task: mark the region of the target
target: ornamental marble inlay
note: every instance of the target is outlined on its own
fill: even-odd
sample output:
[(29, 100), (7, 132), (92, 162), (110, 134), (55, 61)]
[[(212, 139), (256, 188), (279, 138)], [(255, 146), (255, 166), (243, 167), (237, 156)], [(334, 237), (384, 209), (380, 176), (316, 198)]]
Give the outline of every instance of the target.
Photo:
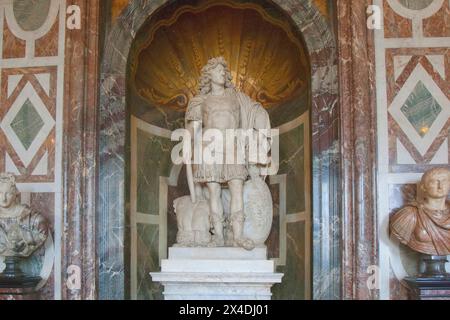
[[(55, 122), (45, 105), (31, 84), (27, 83), (22, 91), (12, 105), (8, 112), (3, 119), (0, 126), (11, 144), (14, 148), (23, 164), (27, 167), (31, 162), (38, 151), (47, 138), (54, 126)], [(30, 113), (28, 116), (35, 116), (35, 118), (29, 118), (25, 119), (24, 109), (25, 105)], [(25, 124), (36, 123), (36, 127), (29, 128), (25, 132)], [(35, 111), (30, 112), (30, 106)], [(40, 122), (44, 123), (40, 127)]]
[(430, 92), (420, 80), (405, 103), (401, 110), (422, 138), (427, 134), (435, 121), (438, 117), (442, 110), (442, 107), (435, 100)]
[(28, 150), (40, 131), (44, 125), (44, 123), (41, 117), (32, 103), (28, 98), (25, 102), (12, 122), (11, 127), (14, 132), (22, 143), (26, 150)]
[(51, 0), (41, 0), (37, 1), (33, 0), (15, 0), (13, 2), (14, 16), (21, 28), (26, 31), (32, 31), (37, 29), (42, 26), (46, 19), (50, 8)]
[(64, 89), (63, 75), (65, 67), (66, 4), (66, 0), (0, 0), (0, 156), (0, 172), (7, 171), (16, 175), (20, 191), (29, 195), (29, 205), (42, 208), (48, 216), (49, 220), (53, 222), (51, 228), (54, 235), (45, 248), (45, 259), (39, 263), (40, 273), (43, 280), (38, 286), (42, 299), (61, 299), (62, 277), (61, 262), (57, 255), (61, 250), (63, 208), (62, 207), (62, 149)]
[(433, 1), (434, 0), (423, 0), (419, 1), (415, 0), (398, 0), (402, 5), (409, 9), (416, 10), (420, 10), (424, 9), (430, 5)]
[(391, 115), (411, 142), (423, 157), (425, 155), (446, 124), (450, 116), (450, 103), (446, 96), (423, 67), (419, 64), (410, 75), (408, 79), (393, 101), (389, 110)]
[(397, 288), (401, 287), (399, 280), (408, 274), (407, 258), (397, 243), (390, 239), (388, 230), (389, 216), (398, 207), (415, 199), (415, 195), (396, 193), (395, 197), (384, 197), (385, 190), (408, 190), (419, 181), (424, 171), (436, 165), (449, 165), (450, 99), (450, 41), (448, 29), (448, 15), (450, 8), (450, 0), (374, 0), (373, 4), (378, 6), (382, 11), (384, 29), (375, 31), (375, 38), (377, 107), (378, 171), (378, 194), (383, 195), (378, 198), (378, 216), (380, 235), (380, 283), (380, 299), (406, 299), (406, 295)]

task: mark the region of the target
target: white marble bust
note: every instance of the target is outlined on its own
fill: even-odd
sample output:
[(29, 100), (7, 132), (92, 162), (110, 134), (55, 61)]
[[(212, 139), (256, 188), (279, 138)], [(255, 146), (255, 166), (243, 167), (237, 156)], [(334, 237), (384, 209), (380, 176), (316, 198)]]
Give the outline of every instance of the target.
[(42, 246), (48, 235), (48, 227), (46, 222), (42, 215), (26, 206), (18, 203), (18, 197), (19, 193), (17, 189), (14, 176), (11, 174), (0, 174), (0, 256), (7, 257), (28, 257), (33, 254), (36, 250)]

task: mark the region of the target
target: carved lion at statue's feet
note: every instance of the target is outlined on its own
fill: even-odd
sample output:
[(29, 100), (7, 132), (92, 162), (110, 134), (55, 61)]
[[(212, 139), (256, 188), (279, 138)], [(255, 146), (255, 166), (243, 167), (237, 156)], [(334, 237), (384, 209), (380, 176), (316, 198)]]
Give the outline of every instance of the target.
[(178, 230), (177, 237), (177, 244), (174, 246), (183, 247), (205, 247), (209, 245), (211, 241), (209, 209), (209, 203), (205, 200), (199, 200), (195, 203), (192, 203), (190, 196), (185, 196), (174, 200), (174, 207), (177, 217)]

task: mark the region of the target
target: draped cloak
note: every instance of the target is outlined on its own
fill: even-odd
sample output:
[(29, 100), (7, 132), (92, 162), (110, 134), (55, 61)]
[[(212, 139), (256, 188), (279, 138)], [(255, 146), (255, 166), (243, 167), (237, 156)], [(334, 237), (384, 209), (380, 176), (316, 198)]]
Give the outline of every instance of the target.
[[(245, 94), (229, 87), (225, 92), (226, 95), (229, 95), (236, 99), (240, 108), (240, 129), (247, 130), (251, 129), (260, 130), (265, 129), (267, 134), (267, 139), (270, 139), (270, 130), (271, 128), (269, 115), (260, 103), (254, 101)], [(246, 166), (250, 162), (246, 158), (246, 165), (233, 164), (213, 165), (204, 164), (198, 165), (194, 165), (194, 180), (197, 182), (218, 182), (223, 183), (237, 178), (238, 179), (246, 180), (248, 174)], [(202, 122), (203, 118), (202, 110), (202, 106), (207, 98), (207, 95), (199, 95), (190, 100), (185, 117), (186, 121), (197, 121)]]
[[(26, 206), (20, 205), (21, 213), (19, 216), (10, 218), (0, 217), (0, 255), (7, 257), (13, 257), (17, 256), (22, 257), (28, 257), (46, 241), (48, 234), (47, 224), (42, 215)], [(17, 244), (20, 244), (17, 248)]]
[(391, 233), (395, 235), (401, 242), (417, 252), (437, 256), (443, 256), (450, 255), (450, 208), (447, 203), (447, 210), (432, 210), (425, 208), (423, 204), (417, 203), (413, 203), (402, 209), (392, 217), (390, 223)]

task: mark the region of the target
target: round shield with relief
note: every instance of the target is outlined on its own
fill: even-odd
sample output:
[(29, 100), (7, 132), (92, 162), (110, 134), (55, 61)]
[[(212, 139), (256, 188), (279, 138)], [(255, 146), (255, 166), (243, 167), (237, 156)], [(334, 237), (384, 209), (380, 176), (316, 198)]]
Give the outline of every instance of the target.
[(265, 242), (268, 238), (270, 233), (273, 219), (273, 206), (271, 193), (266, 183), (261, 179), (253, 179), (246, 182), (244, 188), (244, 211), (245, 215), (244, 230), (244, 237), (253, 240), (256, 246), (263, 246)]

